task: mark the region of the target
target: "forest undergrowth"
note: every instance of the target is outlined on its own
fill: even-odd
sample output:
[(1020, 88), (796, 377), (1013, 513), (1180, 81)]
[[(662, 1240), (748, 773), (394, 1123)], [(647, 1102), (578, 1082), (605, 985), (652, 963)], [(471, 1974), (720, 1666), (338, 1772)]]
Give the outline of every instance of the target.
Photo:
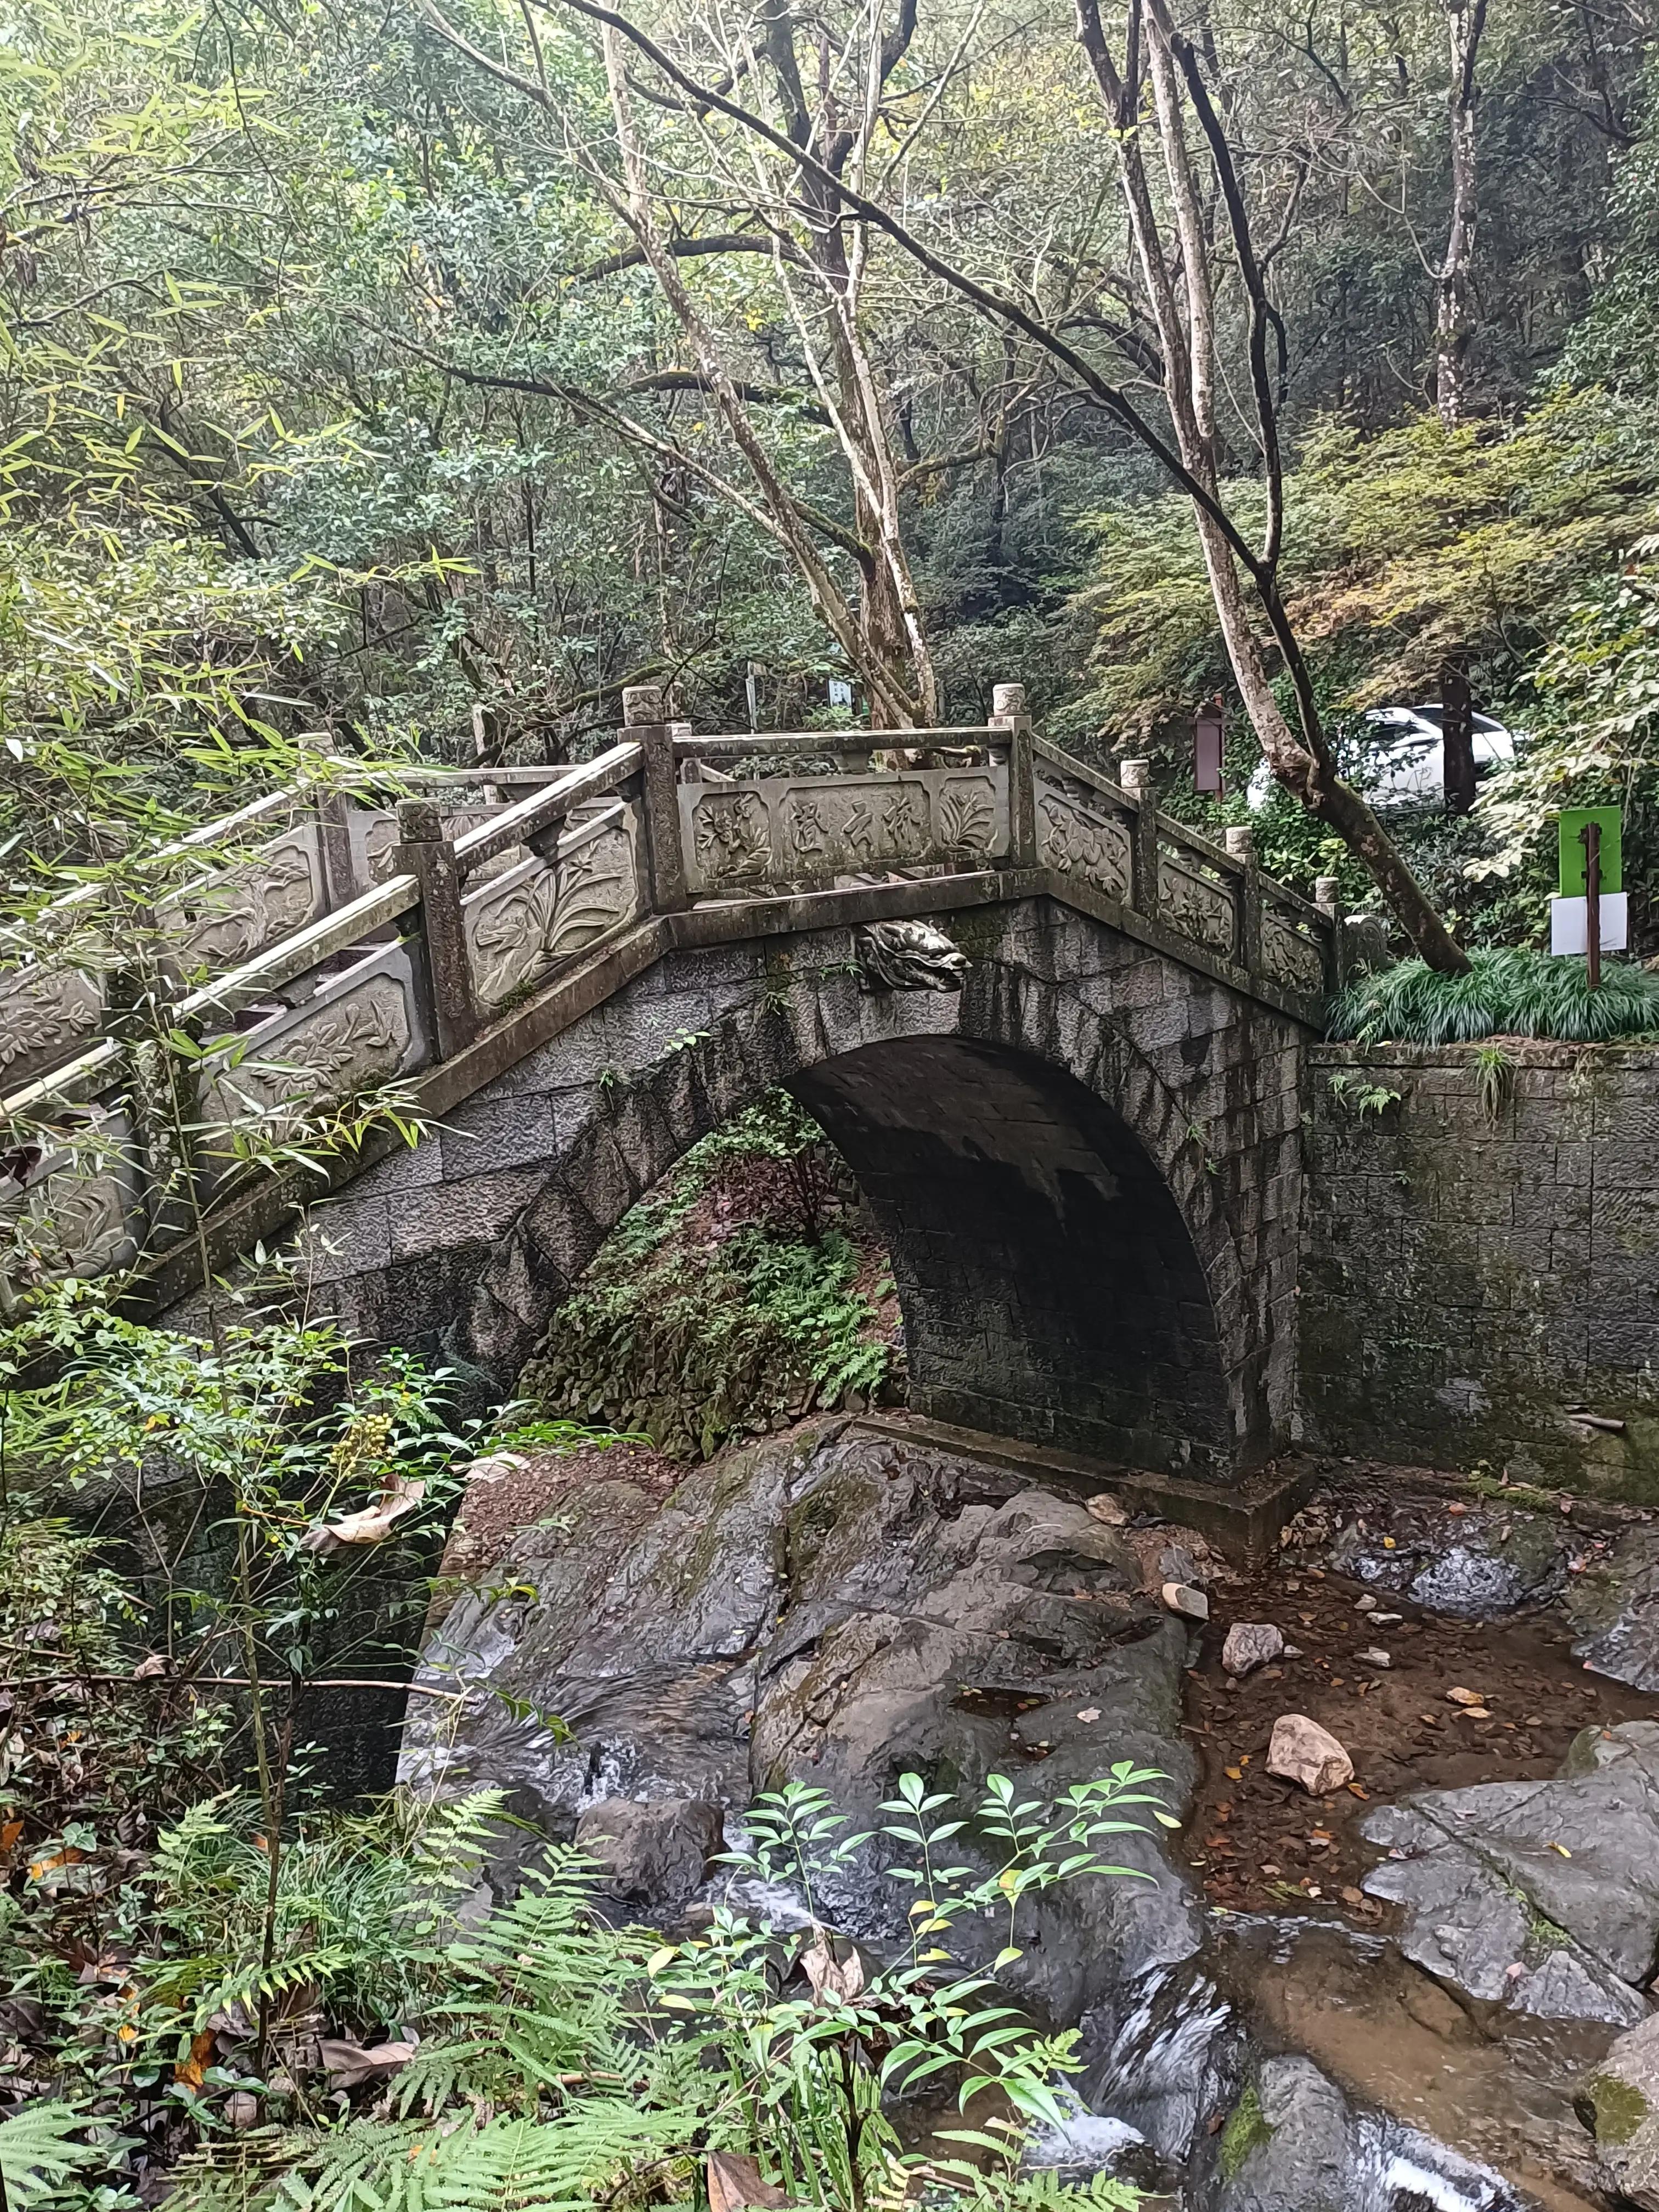
[(781, 1426), (814, 1409), (869, 1404), (895, 1390), (902, 1374), (902, 1327), (888, 1255), (846, 1170), (816, 1122), (785, 1092), (778, 1091), (702, 1141), (614, 1231), (574, 1295), (562, 1305), (520, 1381), (524, 1396), (556, 1416), (642, 1435), (672, 1459), (707, 1458), (729, 1439)]

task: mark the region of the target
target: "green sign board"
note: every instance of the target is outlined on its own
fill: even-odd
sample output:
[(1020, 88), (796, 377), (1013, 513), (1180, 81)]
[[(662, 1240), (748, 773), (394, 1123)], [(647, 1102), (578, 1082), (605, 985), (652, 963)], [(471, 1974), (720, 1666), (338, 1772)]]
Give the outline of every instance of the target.
[(1599, 890), (1603, 895), (1622, 891), (1621, 813), (1616, 805), (1561, 810), (1559, 817), (1559, 892), (1563, 897), (1583, 897), (1587, 892), (1585, 843), (1582, 834), (1587, 823), (1600, 827)]

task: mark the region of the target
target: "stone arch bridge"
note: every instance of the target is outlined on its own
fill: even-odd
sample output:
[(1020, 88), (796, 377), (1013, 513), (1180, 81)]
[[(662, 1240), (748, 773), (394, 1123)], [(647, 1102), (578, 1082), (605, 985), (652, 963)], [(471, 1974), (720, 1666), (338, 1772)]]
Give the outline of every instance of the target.
[(178, 981), (175, 1019), (202, 1042), (186, 1163), (155, 1114), (143, 1048), (105, 1015), (102, 970), (83, 952), (0, 973), (0, 1079), (10, 1071), (10, 1276), (124, 1268), (152, 1308), (167, 1309), (199, 1281), (201, 1240), (179, 1206), (189, 1175), (215, 1267), (292, 1221), (301, 1184), (235, 1158), (231, 1132), (338, 1103), (393, 1079), (435, 1126), (412, 1151), (378, 1132), (334, 1165), (335, 1195), (310, 1221), (313, 1282), (348, 1326), (382, 1340), (440, 1340), (506, 1389), (606, 1232), (695, 1141), (774, 1085), (791, 1087), (842, 1151), (890, 1243), (905, 1318), (914, 1406), (937, 1419), (1119, 1464), (1228, 1483), (1285, 1441), (1294, 1395), (1300, 1059), (1334, 970), (1335, 917), (1261, 875), (1242, 836), (1218, 848), (1158, 811), (1137, 763), (1118, 784), (1033, 738), (1017, 687), (1001, 687), (988, 725), (902, 733), (903, 750), (872, 758), (869, 732), (694, 738), (648, 691), (629, 694), (623, 741), (580, 769), (514, 772), (527, 797), (477, 787), (382, 809), (315, 794), (264, 801), (244, 819), (246, 853), (179, 879), (154, 910)]

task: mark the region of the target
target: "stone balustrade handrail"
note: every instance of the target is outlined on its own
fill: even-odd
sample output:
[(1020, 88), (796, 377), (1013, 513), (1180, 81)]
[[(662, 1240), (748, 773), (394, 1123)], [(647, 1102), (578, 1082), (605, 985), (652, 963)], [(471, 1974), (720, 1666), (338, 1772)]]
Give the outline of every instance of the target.
[[(515, 1012), (644, 931), (640, 948), (610, 964), (620, 979), (672, 945), (1042, 895), (1056, 898), (1310, 1024), (1335, 974), (1336, 915), (1262, 877), (1240, 831), (1222, 848), (1157, 809), (1144, 763), (1125, 763), (1122, 784), (1034, 737), (1016, 687), (1003, 687), (990, 722), (924, 730), (738, 733), (700, 738), (666, 720), (653, 690), (629, 693), (622, 738), (591, 763), (538, 774), (527, 797), (457, 812), (430, 796), (355, 811), (328, 795), (280, 839), (298, 914), (294, 927), (257, 916), (240, 957), (192, 988), (185, 977), (164, 1018), (192, 1044), (190, 1179), (203, 1203), (246, 1176), (239, 1130), (255, 1124), (278, 1133), (388, 1085), (419, 1080), (453, 1103), (447, 1069), (501, 1070), (491, 1037), (520, 1035)], [(127, 1266), (179, 1246), (178, 1134), (155, 1124), (143, 1042), (114, 1018), (96, 1041), (68, 1036), (58, 1060), (0, 1099), (12, 1178), (0, 1194), (0, 1281)], [(306, 800), (293, 792), (258, 800), (230, 820), (244, 829)], [(790, 774), (803, 752), (842, 763), (831, 774)], [(195, 834), (210, 848), (228, 823)]]

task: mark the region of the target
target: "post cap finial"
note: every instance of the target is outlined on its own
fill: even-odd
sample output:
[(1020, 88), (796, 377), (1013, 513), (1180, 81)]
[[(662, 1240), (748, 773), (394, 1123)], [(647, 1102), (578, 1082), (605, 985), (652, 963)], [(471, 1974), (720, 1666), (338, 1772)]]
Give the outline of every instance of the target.
[(624, 687), (622, 693), (624, 726), (632, 727), (659, 724), (664, 720), (664, 702), (662, 688), (653, 684)]
[(1333, 915), (1340, 910), (1341, 904), (1340, 879), (1334, 876), (1322, 876), (1316, 878), (1314, 887), (1315, 904)]
[(1247, 824), (1226, 827), (1224, 832), (1224, 848), (1231, 856), (1248, 865), (1253, 862), (1255, 856), (1253, 831)]
[(1132, 793), (1150, 793), (1152, 786), (1152, 763), (1148, 757), (1122, 759), (1120, 769), (1121, 788)]
[(400, 799), (395, 806), (399, 840), (404, 843), (435, 843), (442, 842), (443, 832), (441, 811), (436, 803), (429, 799)]
[(998, 717), (1024, 714), (1026, 708), (1025, 686), (1018, 683), (996, 684), (993, 690), (993, 714)]

